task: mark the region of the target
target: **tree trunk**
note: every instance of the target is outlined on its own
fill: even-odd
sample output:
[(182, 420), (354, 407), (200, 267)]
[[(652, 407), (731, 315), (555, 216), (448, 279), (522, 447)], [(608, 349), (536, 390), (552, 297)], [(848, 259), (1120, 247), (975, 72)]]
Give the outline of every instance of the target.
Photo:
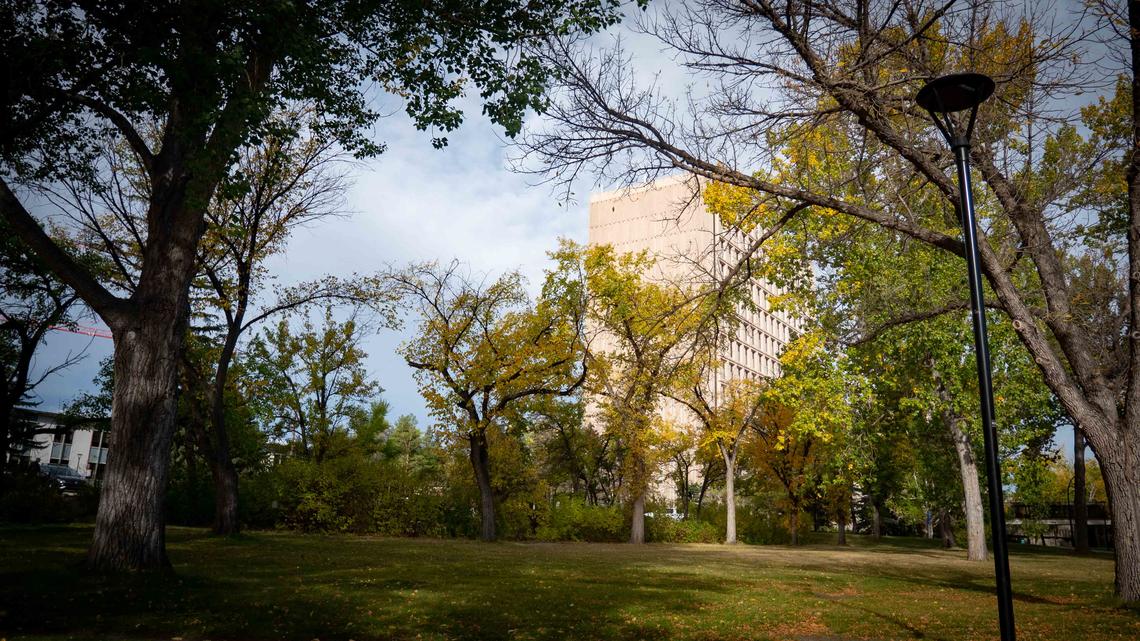
[(645, 541), (645, 511), (646, 493), (643, 489), (635, 498), (632, 507), (631, 531), (630, 544), (643, 544)]
[(698, 519), (700, 516), (703, 505), (703, 501), (706, 495), (707, 490), (711, 482), (709, 472), (709, 467), (706, 466), (705, 472), (702, 476), (702, 482), (698, 497), (695, 512)]
[(798, 505), (793, 505), (789, 516), (790, 536), (790, 541), (792, 546), (795, 546), (799, 544), (798, 530), (799, 530), (799, 509)]
[[(236, 535), (240, 528), (238, 517), (238, 477), (231, 455), (225, 416), (225, 395), (229, 366), (236, 347), (238, 326), (230, 328), (215, 367), (215, 376), (211, 393), (210, 421), (212, 430), (212, 450), (210, 456), (215, 498), (215, 512), (213, 524), (213, 532), (220, 536)], [(244, 315), (243, 313), (238, 316), (238, 324)]]
[(480, 494), (481, 540), (490, 542), (496, 540), (495, 521), (495, 505), (490, 472), (488, 444), (485, 429), (475, 429), (469, 436), (470, 451), (469, 453)]
[(0, 429), (0, 497), (5, 493), (7, 483), (6, 478), (7, 466), (10, 446), (10, 432), (12, 429), (13, 413), (9, 407), (0, 408), (0, 420), (4, 421)]
[(92, 543), (87, 559), (88, 567), (102, 571), (164, 569), (170, 566), (165, 550), (164, 507), (176, 406), (177, 373), (185, 326), (184, 304), (168, 302), (138, 316), (134, 321), (115, 331), (113, 369), (115, 382), (112, 401), (111, 438), (114, 445), (109, 453)]
[(727, 452), (722, 451), (726, 468), (725, 491), (726, 513), (726, 531), (725, 544), (737, 544), (736, 510), (735, 493), (735, 457)]
[(951, 548), (956, 547), (956, 540), (953, 529), (952, 521), (948, 510), (942, 510), (939, 517), (939, 526), (944, 548)]
[[(1116, 595), (1128, 602), (1140, 602), (1140, 494), (1136, 491), (1140, 486), (1140, 439), (1125, 437), (1113, 448), (1098, 448), (1094, 450), (1100, 463), (1111, 510), (1112, 535), (1114, 550)], [(1129, 435), (1130, 430), (1123, 428), (1119, 432)]]
[(211, 468), (215, 497), (215, 512), (212, 530), (215, 535), (222, 536), (230, 536), (238, 534), (240, 530), (238, 515), (238, 478), (236, 470), (228, 454), (223, 458), (215, 453)]
[(682, 490), (681, 494), (682, 502), (682, 517), (684, 520), (688, 519), (690, 509), (691, 499), (688, 480), (689, 470), (687, 465), (683, 475), (682, 484)]
[(1084, 437), (1079, 428), (1074, 427), (1074, 497), (1072, 509), (1073, 513), (1073, 539), (1074, 551), (1079, 554), (1089, 553), (1087, 496), (1085, 462), (1085, 451), (1086, 445)]
[(881, 534), (882, 530), (881, 525), (881, 508), (877, 499), (873, 499), (871, 507), (872, 509), (871, 535), (873, 540), (878, 541), (881, 539)]
[(844, 546), (848, 545), (846, 536), (847, 532), (847, 526), (848, 516), (846, 507), (841, 505), (838, 510), (838, 528), (837, 545)]
[[(10, 372), (5, 372), (3, 396), (0, 400), (0, 419), (3, 423), (0, 433), (0, 496), (5, 492), (7, 464), (12, 444), (12, 435), (16, 418), (16, 408), (29, 390), (28, 382), (32, 359), (44, 332), (36, 332), (35, 340), (29, 340), (20, 332), (20, 347), (18, 356)], [(57, 321), (61, 318), (62, 314), (57, 314), (52, 317)], [(45, 326), (54, 322), (50, 321)]]
[(969, 438), (961, 428), (961, 419), (944, 412), (943, 417), (954, 444), (957, 455), (964, 494), (964, 505), (967, 534), (967, 559), (973, 561), (984, 561), (987, 557), (985, 538), (984, 511), (976, 460)]

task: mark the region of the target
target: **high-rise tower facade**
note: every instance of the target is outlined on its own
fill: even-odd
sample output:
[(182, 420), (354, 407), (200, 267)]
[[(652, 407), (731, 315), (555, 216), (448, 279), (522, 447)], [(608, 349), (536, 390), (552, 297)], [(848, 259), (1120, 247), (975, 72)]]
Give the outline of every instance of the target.
[[(684, 282), (694, 289), (707, 288), (724, 278), (741, 260), (754, 240), (753, 234), (727, 228), (705, 207), (696, 177), (683, 176), (664, 178), (638, 188), (593, 194), (589, 204), (589, 244), (594, 245), (610, 244), (618, 252), (648, 251), (657, 261), (649, 277)], [(739, 322), (734, 333), (724, 337), (719, 347), (721, 366), (709, 376), (710, 396), (714, 399), (730, 380), (773, 378), (780, 375), (779, 354), (802, 328), (801, 320), (771, 308), (770, 299), (783, 292), (760, 278), (752, 278), (746, 287), (756, 309), (739, 309)], [(696, 420), (679, 402), (662, 402), (659, 410), (663, 418), (695, 424)], [(667, 484), (657, 484), (657, 492), (664, 498), (675, 499)], [(592, 404), (587, 400), (587, 416)]]
[[(694, 189), (694, 177), (668, 177), (638, 188), (596, 194), (590, 197), (589, 244), (610, 244), (619, 252), (649, 251), (657, 260), (657, 277), (692, 280), (694, 285), (713, 285), (713, 279), (721, 279), (739, 262), (754, 239), (751, 234), (725, 228), (706, 208)], [(777, 377), (780, 372), (779, 357), (784, 348), (802, 328), (802, 322), (786, 313), (772, 310), (768, 300), (783, 292), (766, 281), (754, 278), (748, 285), (756, 310), (740, 310), (740, 322), (735, 335), (726, 337), (721, 348), (723, 364), (718, 377), (721, 381), (739, 378)], [(703, 278), (709, 282), (696, 282)]]

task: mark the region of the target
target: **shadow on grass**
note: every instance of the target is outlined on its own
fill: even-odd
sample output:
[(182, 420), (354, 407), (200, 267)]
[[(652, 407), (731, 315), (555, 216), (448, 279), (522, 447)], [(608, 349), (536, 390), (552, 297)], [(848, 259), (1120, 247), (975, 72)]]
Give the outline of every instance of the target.
[[(504, 545), (486, 545), (463, 541), (370, 541), (366, 539), (258, 535), (234, 540), (218, 540), (185, 531), (172, 530), (169, 547), (176, 574), (102, 576), (75, 571), (84, 553), (88, 529), (63, 529), (0, 533), (0, 556), (22, 547), (26, 551), (13, 570), (5, 560), (0, 579), (0, 636), (43, 635), (97, 638), (270, 639), (409, 639), (421, 636), (468, 640), (523, 636), (534, 639), (592, 638), (665, 639), (671, 635), (666, 627), (624, 620), (622, 610), (650, 607), (683, 615), (699, 608), (703, 599), (732, 588), (724, 581), (635, 566), (638, 562), (595, 561), (576, 553), (568, 560), (545, 554), (538, 547), (517, 552)], [(44, 547), (44, 540), (60, 539)]]
[[(815, 544), (801, 548), (592, 544), (485, 544), (461, 540), (426, 540), (258, 533), (220, 540), (195, 530), (170, 528), (167, 539), (176, 574), (104, 576), (76, 572), (90, 538), (90, 527), (0, 528), (0, 638), (27, 636), (88, 639), (170, 639), (177, 636), (185, 640), (338, 639), (598, 639), (845, 639), (835, 631), (937, 641), (959, 639), (979, 615), (977, 595), (992, 595), (992, 564), (965, 562), (954, 553), (907, 541), (844, 548)], [(1081, 631), (1104, 626), (1103, 609), (1095, 607), (1105, 578), (1075, 576), (1070, 564), (1065, 578), (1077, 582), (1081, 597), (1067, 603), (1054, 584), (1061, 558), (1033, 557), (1032, 581), (1015, 582), (1018, 602), (1040, 608), (1043, 621), (1071, 614)], [(927, 606), (945, 590), (952, 590), (963, 606), (938, 615)], [(1134, 619), (1120, 618), (1113, 625), (1128, 626)]]

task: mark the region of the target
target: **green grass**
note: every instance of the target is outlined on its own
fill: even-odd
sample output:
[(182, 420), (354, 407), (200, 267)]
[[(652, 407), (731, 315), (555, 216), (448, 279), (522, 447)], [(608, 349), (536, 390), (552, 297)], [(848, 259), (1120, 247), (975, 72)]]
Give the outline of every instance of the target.
[[(924, 541), (899, 539), (873, 546), (855, 536), (850, 549), (818, 544), (797, 548), (747, 546), (496, 543), (254, 533), (230, 541), (210, 538), (195, 530), (172, 528), (167, 536), (176, 574), (105, 577), (87, 574), (79, 569), (90, 533), (89, 527), (0, 528), (0, 639), (322, 639), (692, 639), (696, 640), (759, 639), (783, 640), (912, 639), (956, 641), (997, 638), (990, 563), (965, 562), (963, 552), (938, 550)], [(1019, 640), (1140, 640), (1140, 612), (1120, 607), (1112, 596), (1112, 561), (1105, 556), (1078, 558), (1056, 553), (1020, 551), (1011, 559)]]

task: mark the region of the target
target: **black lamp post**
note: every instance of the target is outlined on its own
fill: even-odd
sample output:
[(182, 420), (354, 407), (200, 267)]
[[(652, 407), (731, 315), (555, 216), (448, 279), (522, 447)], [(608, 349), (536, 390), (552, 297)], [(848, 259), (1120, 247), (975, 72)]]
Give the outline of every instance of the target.
[[(979, 107), (995, 90), (994, 81), (983, 74), (964, 73), (944, 76), (930, 81), (916, 95), (917, 104), (928, 111), (954, 153), (960, 193), (959, 217), (963, 230), (972, 311), (976, 358), (987, 469), (993, 552), (996, 580), (1000, 634), (1002, 641), (1014, 641), (1015, 633), (1009, 568), (1005, 537), (1004, 505), (996, 431), (994, 425), (994, 406), (980, 263), (979, 259), (969, 160), (970, 140)], [(951, 114), (969, 110), (965, 132)]]

